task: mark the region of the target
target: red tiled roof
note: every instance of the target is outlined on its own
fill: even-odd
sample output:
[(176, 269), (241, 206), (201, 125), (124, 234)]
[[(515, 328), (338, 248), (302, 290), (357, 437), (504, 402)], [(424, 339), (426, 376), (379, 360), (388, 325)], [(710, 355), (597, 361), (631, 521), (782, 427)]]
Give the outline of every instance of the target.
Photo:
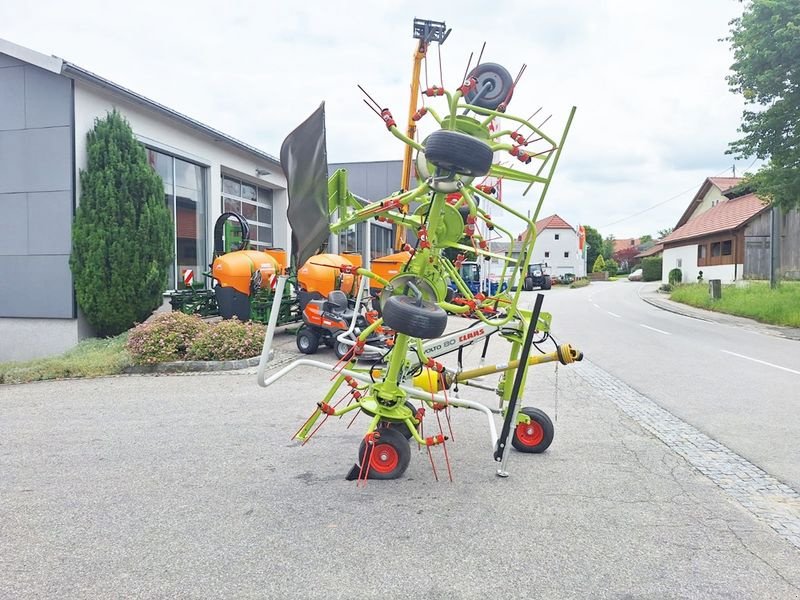
[(714, 207), (690, 220), (685, 224), (674, 231), (662, 241), (667, 244), (681, 240), (703, 236), (717, 232), (730, 230), (738, 228), (767, 207), (761, 199), (753, 193), (719, 203)]
[(626, 238), (624, 239), (617, 239), (613, 240), (613, 252), (615, 253), (619, 251), (627, 248), (639, 246), (642, 241), (638, 238)]
[(718, 187), (723, 194), (728, 190), (735, 186), (742, 181), (742, 178), (736, 177), (712, 177), (708, 180), (717, 187)]
[(566, 221), (556, 214), (550, 216), (540, 220), (535, 223), (537, 232), (537, 234), (546, 229), (574, 229)]

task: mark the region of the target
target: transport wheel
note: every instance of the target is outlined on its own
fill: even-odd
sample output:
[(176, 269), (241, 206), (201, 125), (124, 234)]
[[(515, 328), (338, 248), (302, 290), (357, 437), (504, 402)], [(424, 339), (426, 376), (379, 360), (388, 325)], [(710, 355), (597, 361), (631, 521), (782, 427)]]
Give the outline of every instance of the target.
[(408, 441), (399, 431), (393, 428), (382, 428), (375, 432), (379, 434), (370, 454), (366, 441), (362, 440), (359, 450), (359, 464), (363, 465), (369, 453), (369, 463), (367, 473), (367, 478), (381, 480), (398, 479), (406, 470), (410, 461), (411, 452)]
[[(491, 110), (496, 110), (501, 103), (510, 101), (513, 90), (513, 79), (510, 73), (503, 66), (493, 63), (482, 63), (470, 72), (468, 77), (475, 77), (479, 83), (474, 90), (467, 94), (466, 99), (468, 103)], [(479, 92), (487, 82), (489, 85), (487, 90), (477, 98)]]
[(533, 279), (529, 276), (525, 278), (523, 288), (524, 291), (532, 291), (534, 286), (533, 285)]
[(439, 130), (432, 133), (427, 139), (425, 150), (426, 159), (444, 172), (454, 172), (462, 175), (475, 176), (482, 176), (487, 174), (492, 165), (493, 153), (490, 147), (482, 140), (457, 131)]
[(512, 444), (515, 449), (521, 452), (530, 453), (542, 453), (549, 447), (552, 442), (554, 435), (554, 426), (547, 414), (540, 410), (532, 407), (522, 407), (521, 412), (530, 417), (530, 424), (521, 423), (517, 425), (513, 435)]
[(419, 301), (409, 296), (391, 296), (386, 301), (383, 308), (384, 325), (398, 332), (417, 338), (427, 339), (439, 337), (444, 331), (447, 324), (447, 313), (437, 305), (431, 302)]
[(547, 290), (551, 289), (552, 285), (552, 281), (550, 277), (545, 275), (544, 280), (542, 287), (543, 290)]
[(307, 354), (315, 354), (319, 346), (320, 338), (316, 332), (304, 326), (300, 328), (297, 334), (296, 342), (298, 350), (302, 353)]

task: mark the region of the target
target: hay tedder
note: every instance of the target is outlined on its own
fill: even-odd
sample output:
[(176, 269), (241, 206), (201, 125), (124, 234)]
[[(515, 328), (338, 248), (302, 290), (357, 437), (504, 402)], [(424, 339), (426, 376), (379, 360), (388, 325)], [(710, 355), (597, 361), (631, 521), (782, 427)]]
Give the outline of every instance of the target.
[[(409, 112), (408, 129), (400, 130), (389, 110), (367, 98), (389, 132), (415, 154), (417, 184), (364, 206), (348, 191), (345, 171), (337, 171), (325, 185), (311, 185), (315, 171), (325, 171), (319, 159), (324, 156), (324, 105), (286, 139), (280, 153), (289, 185), (289, 219), (294, 231), (293, 253), (299, 265), (324, 237), (370, 219), (387, 220), (415, 236), (415, 243), (403, 246), (408, 260), (397, 259), (388, 270), (379, 262), (370, 269), (339, 263), (339, 272), (359, 277), (355, 305), (371, 290), (379, 297), (378, 316), (356, 333), (356, 313), (336, 341), (349, 348), (336, 366), (302, 357), (267, 377), (277, 313), (272, 310), (258, 372), (258, 383), (265, 388), (300, 367), (312, 367), (326, 373), (332, 384), (294, 437), (305, 444), (329, 417), (364, 414), (369, 420), (349, 478), (361, 481), (401, 477), (410, 462), (410, 442), (426, 449), (433, 465), (432, 448), (441, 447), (450, 474), (448, 439), (440, 424), (452, 408), (465, 408), (485, 415), (498, 475), (505, 476), (510, 447), (526, 453), (544, 452), (553, 440), (553, 423), (541, 409), (520, 406), (530, 366), (546, 363), (568, 364), (581, 359), (583, 354), (569, 345), (556, 345), (552, 351), (531, 354), (531, 348), (549, 338), (550, 315), (541, 311), (544, 295), (537, 295), (532, 307), (521, 306), (522, 286), (536, 239), (535, 223), (555, 170), (575, 111), (571, 110), (559, 135), (552, 137), (529, 119), (506, 112), (523, 70), (515, 79), (503, 66), (479, 62), (452, 91), (435, 85), (420, 91), (429, 104)], [(462, 278), (460, 268), (468, 252), (498, 260), (504, 266), (494, 294), (475, 293)], [(525, 193), (536, 186), (539, 197), (522, 208), (498, 200), (488, 179), (526, 184)], [(444, 40), (449, 33), (443, 23), (415, 20), (415, 35), (421, 47)], [(523, 228), (518, 256), (490, 253), (488, 241), (496, 236), (513, 243)], [(490, 340), (501, 340), (509, 344), (507, 357), (499, 364), (485, 364)], [(470, 367), (462, 364), (464, 346), (483, 343), (480, 365)], [(491, 393), (498, 399), (490, 404), (460, 396), (467, 389)], [(369, 340), (381, 329), (391, 331), (390, 343), (375, 346)], [(426, 437), (424, 425), (432, 414), (439, 431)], [(287, 276), (277, 276), (275, 302), (282, 296)], [(416, 127), (429, 124), (426, 135), (417, 135)], [(498, 373), (495, 384), (484, 378)], [(445, 354), (453, 357), (445, 367)], [(495, 418), (503, 420), (499, 432)], [(454, 284), (457, 296), (447, 288)]]

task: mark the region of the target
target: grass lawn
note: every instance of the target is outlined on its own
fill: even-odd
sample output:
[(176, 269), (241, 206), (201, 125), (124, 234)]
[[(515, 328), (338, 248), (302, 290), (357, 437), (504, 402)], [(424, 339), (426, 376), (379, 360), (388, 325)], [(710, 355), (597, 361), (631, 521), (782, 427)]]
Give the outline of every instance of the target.
[(12, 362), (0, 363), (0, 383), (22, 383), (41, 380), (81, 377), (95, 377), (120, 373), (126, 367), (132, 364), (129, 354), (124, 348), (128, 333), (124, 333), (114, 338), (98, 339), (94, 338), (84, 340), (75, 347), (62, 355), (22, 362)]
[(770, 289), (767, 282), (753, 282), (741, 288), (734, 285), (723, 286), (721, 300), (711, 300), (707, 284), (690, 284), (677, 286), (670, 296), (672, 300), (705, 309), (754, 319), (764, 323), (787, 326), (800, 327), (800, 282), (784, 282), (775, 290)]

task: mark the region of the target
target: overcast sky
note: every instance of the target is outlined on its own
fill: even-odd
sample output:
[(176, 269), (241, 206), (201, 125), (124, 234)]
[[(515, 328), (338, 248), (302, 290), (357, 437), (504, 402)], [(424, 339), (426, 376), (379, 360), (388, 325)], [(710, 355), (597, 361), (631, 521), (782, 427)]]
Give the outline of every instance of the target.
[[(455, 88), (461, 81), (469, 54), (487, 41), (483, 61), (504, 64), (514, 75), (524, 61), (528, 66), (508, 111), (525, 117), (541, 106), (539, 117), (554, 115), (545, 127), (558, 130), (573, 104), (579, 109), (541, 216), (557, 213), (573, 225), (588, 224), (618, 238), (649, 234), (673, 226), (706, 176), (731, 175), (732, 157), (724, 153), (728, 143), (736, 138), (743, 102), (728, 91), (725, 79), (732, 61), (729, 43), (718, 41), (728, 34), (730, 20), (741, 13), (742, 4), (735, 0), (630, 0), (542, 2), (527, 0), (406, 3), (305, 0), (301, 2), (140, 0), (124, 4), (94, 0), (6, 0), (0, 4), (0, 37), (46, 54), (54, 54), (277, 156), (282, 139), (323, 100), (327, 102), (328, 152), (330, 162), (400, 159), (403, 149), (362, 102), (357, 82), (399, 118), (407, 111), (413, 41), (411, 35), (413, 17), (443, 20), (454, 31), (441, 49), (445, 87)], [(505, 199), (523, 211), (531, 203), (508, 186)], [(430, 54), (428, 70), (431, 83), (438, 79), (438, 56), (434, 47)], [(753, 163), (743, 160), (736, 165), (738, 175)], [(658, 203), (663, 205), (636, 216), (631, 216)]]

